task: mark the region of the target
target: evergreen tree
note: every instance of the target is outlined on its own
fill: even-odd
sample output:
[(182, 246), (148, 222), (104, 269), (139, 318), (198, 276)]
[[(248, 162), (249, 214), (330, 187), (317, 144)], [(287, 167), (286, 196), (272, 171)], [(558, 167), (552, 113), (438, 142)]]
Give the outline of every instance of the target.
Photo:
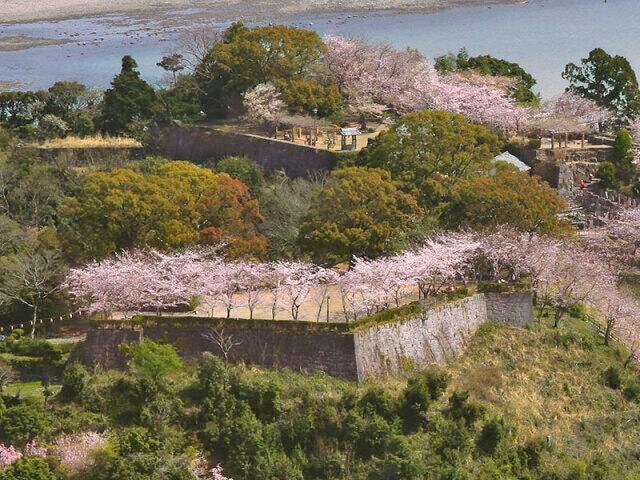
[(120, 134), (131, 131), (134, 122), (150, 119), (156, 98), (155, 92), (151, 86), (140, 77), (135, 60), (128, 55), (122, 58), (122, 68), (120, 73), (116, 75), (111, 83), (112, 87), (105, 92), (101, 117), (101, 130), (108, 134)]
[(616, 174), (619, 180), (626, 184), (632, 183), (637, 175), (635, 163), (633, 163), (634, 149), (633, 140), (629, 132), (625, 129), (619, 129), (616, 133), (614, 144), (613, 158), (616, 169)]

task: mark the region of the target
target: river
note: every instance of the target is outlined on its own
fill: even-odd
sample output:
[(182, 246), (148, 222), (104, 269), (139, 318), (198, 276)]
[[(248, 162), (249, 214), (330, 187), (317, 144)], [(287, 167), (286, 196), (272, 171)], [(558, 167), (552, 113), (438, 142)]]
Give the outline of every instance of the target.
[[(388, 42), (400, 47), (411, 46), (417, 48), (430, 58), (465, 46), (472, 55), (487, 53), (519, 63), (538, 79), (538, 90), (546, 97), (562, 92), (565, 84), (560, 75), (566, 63), (579, 60), (596, 47), (627, 57), (636, 69), (640, 69), (640, 2), (635, 0), (531, 0), (522, 4), (458, 8), (430, 14), (419, 13), (337, 14), (318, 15), (287, 19), (287, 23), (317, 30), (321, 35), (336, 34), (367, 37), (374, 40)], [(155, 85), (161, 82), (163, 72), (156, 64), (162, 55), (172, 52), (182, 31), (192, 28), (220, 28), (227, 24), (218, 19), (215, 11), (193, 10), (158, 15), (151, 20), (120, 15), (23, 24), (0, 25), (0, 47), (3, 37), (20, 41), (32, 37), (57, 44), (0, 52), (0, 81), (22, 88), (46, 88), (56, 80), (73, 79), (92, 86), (105, 87), (119, 68), (120, 58), (128, 53), (137, 59), (144, 77)]]

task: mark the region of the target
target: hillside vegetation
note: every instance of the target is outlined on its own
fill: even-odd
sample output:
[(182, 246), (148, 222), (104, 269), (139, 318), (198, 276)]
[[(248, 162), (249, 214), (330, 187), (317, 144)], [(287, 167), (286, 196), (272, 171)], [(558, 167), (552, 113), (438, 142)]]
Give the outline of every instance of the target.
[[(448, 366), (407, 373), (408, 380), (382, 379), (357, 385), (326, 376), (225, 365), (221, 360), (206, 355), (197, 365), (184, 366), (171, 348), (149, 342), (129, 349), (131, 372), (88, 372), (72, 362), (63, 374), (61, 393), (47, 399), (47, 409), (33, 384), (25, 384), (26, 399), (18, 398), (19, 385), (10, 385), (0, 417), (0, 440), (35, 439), (51, 453), (38, 468), (47, 470), (47, 479), (87, 478), (196, 479), (203, 465), (224, 465), (224, 475), (237, 480), (268, 479), (592, 479), (633, 479), (640, 475), (638, 463), (640, 382), (636, 370), (623, 367), (629, 353), (617, 347), (606, 347), (594, 327), (577, 308), (573, 317), (564, 318), (558, 329), (551, 328), (552, 318), (546, 317), (527, 329), (495, 324), (486, 324), (473, 336), (463, 357), (451, 360)], [(2, 472), (8, 474), (42, 459), (30, 455)], [(8, 415), (20, 411), (30, 420), (14, 426)], [(22, 479), (19, 473), (6, 479)]]

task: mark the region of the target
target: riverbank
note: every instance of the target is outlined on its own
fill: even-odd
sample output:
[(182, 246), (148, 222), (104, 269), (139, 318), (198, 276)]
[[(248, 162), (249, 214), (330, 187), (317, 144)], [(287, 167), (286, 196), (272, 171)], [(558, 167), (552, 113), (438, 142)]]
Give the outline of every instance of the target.
[(220, 21), (242, 18), (247, 20), (256, 21), (308, 14), (358, 12), (387, 12), (391, 11), (427, 13), (452, 7), (524, 3), (522, 0), (361, 0), (350, 5), (340, 0), (309, 0), (302, 2), (295, 0), (167, 0), (159, 2), (155, 0), (111, 0), (107, 3), (102, 0), (41, 0), (36, 4), (19, 0), (4, 0), (0, 5), (0, 17), (3, 23), (22, 23), (46, 20), (56, 20), (119, 13), (125, 13), (143, 20), (159, 21), (169, 11), (179, 9), (200, 9), (211, 10)]

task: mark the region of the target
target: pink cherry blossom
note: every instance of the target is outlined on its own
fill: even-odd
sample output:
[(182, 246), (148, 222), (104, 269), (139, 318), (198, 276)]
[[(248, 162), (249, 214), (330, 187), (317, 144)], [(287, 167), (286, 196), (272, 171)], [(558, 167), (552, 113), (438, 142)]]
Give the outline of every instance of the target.
[(11, 465), (22, 457), (22, 453), (17, 450), (12, 446), (5, 446), (4, 444), (0, 444), (0, 466), (5, 467)]
[(413, 49), (397, 50), (387, 45), (377, 45), (362, 41), (333, 36), (325, 38), (327, 49), (325, 60), (331, 76), (347, 95), (349, 104), (354, 110), (366, 113), (378, 113), (390, 108), (401, 114), (425, 109), (444, 110), (465, 115), (472, 120), (501, 130), (516, 131), (529, 113), (517, 105), (504, 88), (500, 88), (493, 77), (483, 77), (478, 75), (466, 76), (455, 74), (439, 74), (425, 57)]
[(105, 435), (94, 432), (86, 432), (81, 434), (71, 435), (65, 435), (56, 439), (52, 450), (55, 456), (60, 458), (61, 463), (66, 469), (72, 473), (78, 473), (84, 471), (92, 464), (91, 453), (106, 446), (107, 440)]
[(27, 443), (24, 449), (24, 456), (36, 456), (44, 458), (48, 456), (48, 452), (47, 448), (42, 447), (38, 447), (35, 440), (31, 440), (31, 441)]

